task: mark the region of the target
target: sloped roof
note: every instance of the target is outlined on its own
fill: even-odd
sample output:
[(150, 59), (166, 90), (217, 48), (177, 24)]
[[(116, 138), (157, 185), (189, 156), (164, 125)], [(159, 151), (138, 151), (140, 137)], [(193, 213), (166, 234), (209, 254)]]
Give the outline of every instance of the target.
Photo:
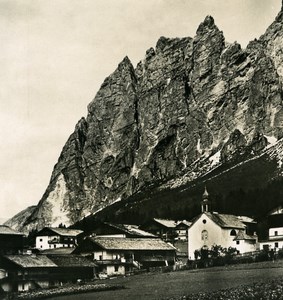
[(60, 248), (56, 248), (40, 250), (40, 253), (43, 254), (47, 255), (50, 254), (62, 255), (71, 254), (74, 250), (76, 248), (66, 247), (62, 247)]
[(21, 267), (25, 268), (29, 268), (48, 267), (56, 267), (58, 266), (47, 257), (48, 256), (42, 255), (37, 255), (39, 256), (31, 255), (6, 255), (5, 258)]
[(240, 230), (237, 235), (234, 239), (234, 241), (239, 240), (256, 240), (257, 237), (255, 236), (248, 235), (243, 231)]
[(168, 228), (175, 228), (177, 224), (174, 220), (162, 219), (154, 218), (153, 220)]
[(78, 255), (48, 255), (48, 258), (56, 264), (57, 266), (62, 267), (95, 267), (96, 265), (95, 263), (88, 259), (82, 256)]
[(133, 235), (148, 237), (156, 237), (156, 236), (150, 233), (143, 230), (139, 229), (137, 225), (121, 224), (104, 223), (107, 224), (109, 224), (108, 225), (123, 231), (126, 233)]
[(24, 235), (24, 234), (17, 231), (5, 225), (0, 225), (0, 234), (15, 235)]
[(62, 228), (48, 227), (46, 227), (37, 233), (37, 236), (39, 236), (48, 230), (52, 231), (57, 234), (61, 236), (71, 236), (75, 237), (84, 231), (74, 229)]
[(257, 222), (253, 219), (249, 217), (245, 216), (238, 216), (238, 217), (242, 222), (247, 223), (255, 223)]
[(175, 250), (175, 247), (165, 242), (160, 239), (152, 238), (117, 238), (97, 237), (95, 238), (91, 237), (86, 238), (92, 241), (91, 242), (98, 245), (104, 249), (109, 250)]
[(242, 229), (246, 228), (245, 224), (236, 216), (235, 215), (221, 214), (217, 213), (205, 212), (206, 215), (214, 222), (218, 225), (223, 228), (231, 228)]
[(178, 221), (176, 227), (177, 227), (181, 224), (183, 224), (187, 226), (188, 227), (190, 227), (192, 223), (193, 222), (190, 222), (186, 220), (181, 220), (183, 221)]

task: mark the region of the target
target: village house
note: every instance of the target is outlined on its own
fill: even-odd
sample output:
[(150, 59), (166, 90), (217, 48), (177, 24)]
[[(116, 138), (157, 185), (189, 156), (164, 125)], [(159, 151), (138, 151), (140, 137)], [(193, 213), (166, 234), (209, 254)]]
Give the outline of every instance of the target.
[(82, 235), (83, 231), (74, 229), (60, 228), (46, 227), (39, 231), (36, 235), (36, 248), (41, 250), (48, 249), (65, 247), (68, 248), (74, 248), (77, 244), (77, 238), (81, 233)]
[(16, 292), (27, 291), (37, 289), (53, 287), (62, 285), (63, 283), (74, 282), (79, 279), (90, 279), (94, 278), (96, 267), (95, 263), (86, 259), (86, 258), (74, 255), (58, 256), (37, 255), (31, 254), (24, 254), (20, 255), (6, 255), (1, 257), (0, 262), (0, 289), (6, 292)]
[(258, 249), (257, 235), (252, 231), (256, 224), (251, 218), (244, 216), (238, 216), (226, 214), (218, 214), (220, 213), (210, 211), (210, 202), (208, 192), (205, 190), (201, 204), (202, 213), (194, 219), (188, 231), (188, 253), (189, 259), (195, 259), (195, 250), (200, 250), (201, 248), (208, 249), (215, 245), (219, 245), (225, 248), (233, 247), (237, 249), (239, 253), (242, 253), (254, 251)]
[(175, 231), (176, 226), (178, 223), (176, 221), (172, 220), (165, 219), (153, 218), (153, 219), (140, 226), (140, 230), (141, 229), (150, 233), (157, 236), (166, 241), (174, 241), (174, 240), (177, 236), (176, 229)]
[(260, 249), (270, 250), (273, 249), (274, 251), (278, 251), (279, 249), (283, 249), (283, 211), (282, 206), (280, 206), (272, 211), (268, 216), (267, 220), (268, 224), (268, 238), (265, 240), (260, 241)]
[(178, 221), (176, 227), (175, 225), (175, 230), (177, 234), (175, 240), (182, 241), (187, 241), (188, 239), (188, 229), (191, 225), (192, 223), (186, 220), (182, 220), (184, 221)]
[(176, 236), (173, 242), (174, 247), (176, 247), (177, 253), (176, 253), (178, 258), (183, 260), (187, 259), (188, 255), (188, 228), (189, 228), (191, 224), (192, 223), (186, 220), (182, 220), (184, 221), (177, 221), (177, 224), (175, 228)]
[(45, 256), (25, 255), (8, 255), (1, 258), (0, 266), (2, 271), (0, 275), (0, 283), (2, 288), (5, 292), (20, 291), (26, 291), (38, 288), (45, 288), (49, 287), (49, 282), (51, 275), (51, 270), (57, 267), (55, 263)]
[(73, 254), (69, 254), (65, 255), (61, 254), (47, 254), (46, 256), (53, 262), (57, 265), (57, 267), (52, 275), (53, 281), (62, 283), (75, 282), (79, 279), (80, 280), (93, 279), (96, 275), (98, 270), (98, 266), (92, 261), (82, 256)]
[(23, 250), (24, 238), (24, 234), (17, 231), (9, 227), (4, 225), (0, 225), (0, 255), (7, 254), (13, 254), (24, 251)]
[(138, 238), (88, 237), (82, 241), (74, 251), (75, 254), (79, 254), (87, 257), (91, 257), (99, 267), (99, 272), (106, 274), (109, 276), (120, 275), (124, 275), (131, 272), (135, 269), (146, 268), (157, 266), (175, 265), (175, 248), (171, 245), (166, 243), (160, 239), (152, 238)]

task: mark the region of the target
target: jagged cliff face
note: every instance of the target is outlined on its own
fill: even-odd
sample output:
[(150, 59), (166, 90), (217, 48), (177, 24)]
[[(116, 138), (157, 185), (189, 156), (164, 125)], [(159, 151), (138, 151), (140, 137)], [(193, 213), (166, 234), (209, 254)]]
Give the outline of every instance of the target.
[(208, 17), (200, 25), (194, 38), (170, 39), (161, 37), (154, 48), (148, 50), (144, 59), (134, 68), (127, 56), (119, 65), (115, 72), (106, 79), (92, 102), (88, 105), (88, 117), (81, 119), (64, 147), (52, 174), (49, 186), (35, 210), (23, 225), (27, 229), (62, 223), (68, 225), (117, 201), (125, 198), (153, 184), (157, 185), (166, 182), (175, 186), (184, 184), (243, 154), (257, 155), (283, 137), (282, 81), (283, 77), (283, 14), (281, 11), (275, 21), (258, 41), (253, 41), (244, 49), (237, 43), (231, 44), (227, 43), (222, 33), (215, 24), (212, 17)]

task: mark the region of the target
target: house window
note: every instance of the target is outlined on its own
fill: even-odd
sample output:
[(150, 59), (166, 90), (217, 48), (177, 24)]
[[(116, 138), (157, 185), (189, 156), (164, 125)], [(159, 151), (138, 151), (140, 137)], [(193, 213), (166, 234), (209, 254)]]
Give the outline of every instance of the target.
[(43, 240), (44, 239), (40, 238), (39, 241), (42, 242)]
[(239, 239), (238, 241), (237, 239), (236, 244), (239, 245), (240, 243)]
[(205, 224), (206, 224), (207, 221), (205, 219), (202, 221), (204, 225)]
[(236, 236), (236, 230), (234, 229), (232, 229), (230, 233), (230, 236)]
[(201, 233), (201, 240), (206, 241), (208, 240), (208, 234), (207, 230), (203, 230)]
[(278, 242), (275, 242), (275, 248), (278, 248), (279, 247)]
[(99, 260), (102, 260), (102, 255), (99, 255)]
[(117, 272), (118, 272), (119, 268), (119, 266), (117, 265), (114, 266), (114, 271)]
[(278, 235), (278, 231), (275, 231), (274, 234), (276, 237)]

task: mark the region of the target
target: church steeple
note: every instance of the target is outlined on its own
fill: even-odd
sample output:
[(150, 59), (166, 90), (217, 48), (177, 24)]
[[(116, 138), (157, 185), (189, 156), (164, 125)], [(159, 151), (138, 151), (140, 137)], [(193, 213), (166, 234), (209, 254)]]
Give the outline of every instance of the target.
[(210, 209), (210, 205), (209, 194), (208, 194), (206, 186), (205, 185), (205, 189), (202, 197), (201, 206), (202, 213), (205, 212), (209, 212)]

